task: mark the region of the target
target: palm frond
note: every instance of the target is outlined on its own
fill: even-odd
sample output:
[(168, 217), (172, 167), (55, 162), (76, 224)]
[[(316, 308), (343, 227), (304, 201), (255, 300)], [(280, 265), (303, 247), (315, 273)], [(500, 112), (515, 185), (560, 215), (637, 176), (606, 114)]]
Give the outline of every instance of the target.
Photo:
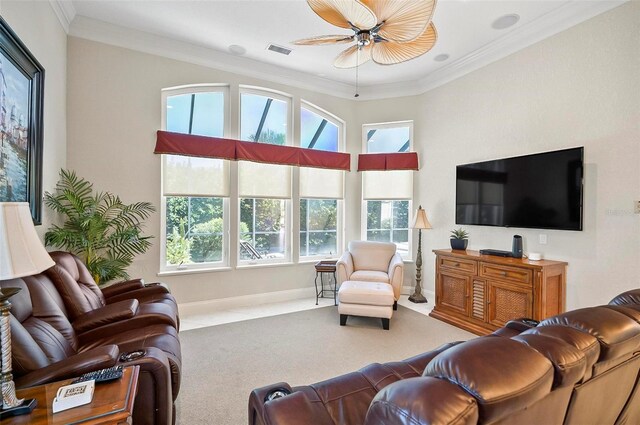
[(156, 211), (154, 206), (147, 202), (138, 202), (128, 205), (123, 203), (119, 197), (107, 191), (93, 194), (93, 184), (77, 176), (74, 171), (61, 170), (55, 193), (45, 193), (45, 205), (66, 218), (62, 226), (53, 225), (45, 234), (45, 244), (70, 251), (84, 259), (88, 268), (98, 283), (105, 283), (114, 279), (127, 278), (126, 268), (131, 264), (136, 255), (146, 252), (151, 245), (152, 236), (142, 236), (144, 221)]

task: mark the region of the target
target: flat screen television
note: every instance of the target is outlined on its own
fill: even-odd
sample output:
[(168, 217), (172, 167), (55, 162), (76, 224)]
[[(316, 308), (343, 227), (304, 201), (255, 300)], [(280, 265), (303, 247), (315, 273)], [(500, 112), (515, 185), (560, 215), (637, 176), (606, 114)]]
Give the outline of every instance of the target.
[(456, 166), (456, 224), (567, 230), (582, 230), (583, 217), (582, 210), (583, 188), (583, 161), (584, 148), (580, 147)]

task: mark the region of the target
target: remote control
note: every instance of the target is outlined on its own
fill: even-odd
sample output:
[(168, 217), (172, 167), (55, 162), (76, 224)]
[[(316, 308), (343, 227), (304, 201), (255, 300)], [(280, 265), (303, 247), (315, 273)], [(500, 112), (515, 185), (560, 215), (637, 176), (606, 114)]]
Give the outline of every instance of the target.
[(123, 376), (123, 367), (121, 364), (120, 366), (116, 366), (86, 373), (81, 376), (73, 381), (72, 382), (73, 384), (86, 381), (93, 380), (97, 383), (106, 382), (114, 380), (119, 379)]

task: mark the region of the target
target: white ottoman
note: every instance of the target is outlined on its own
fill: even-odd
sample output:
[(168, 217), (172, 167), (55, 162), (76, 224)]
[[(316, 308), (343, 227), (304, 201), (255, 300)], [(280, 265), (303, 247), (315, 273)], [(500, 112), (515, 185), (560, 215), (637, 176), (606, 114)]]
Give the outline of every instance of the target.
[(345, 327), (348, 315), (380, 318), (384, 329), (389, 330), (389, 319), (393, 316), (394, 294), (393, 289), (391, 285), (379, 282), (357, 281), (344, 281), (339, 288), (338, 296), (339, 302), (338, 307), (338, 311), (340, 315), (340, 325)]

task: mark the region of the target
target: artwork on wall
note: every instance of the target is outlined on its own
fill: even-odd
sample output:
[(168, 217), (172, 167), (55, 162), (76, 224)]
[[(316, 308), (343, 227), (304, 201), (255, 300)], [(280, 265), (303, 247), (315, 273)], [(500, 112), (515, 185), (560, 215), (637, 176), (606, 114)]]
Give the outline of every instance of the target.
[(41, 224), (42, 183), (43, 96), (44, 92), (44, 69), (2, 18), (0, 18), (0, 202), (29, 202), (32, 216), (35, 224)]

